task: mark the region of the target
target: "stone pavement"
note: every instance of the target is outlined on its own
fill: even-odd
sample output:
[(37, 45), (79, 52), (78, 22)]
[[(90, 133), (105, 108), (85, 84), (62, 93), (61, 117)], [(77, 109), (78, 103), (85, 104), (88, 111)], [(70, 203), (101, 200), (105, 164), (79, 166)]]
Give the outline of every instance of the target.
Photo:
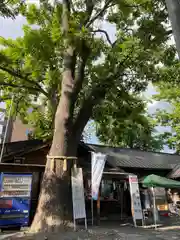
[(5, 233), (0, 233), (0, 240), (8, 239), (9, 238), (15, 235), (17, 233), (7, 232)]
[(179, 239), (180, 239), (180, 229), (174, 228), (176, 229), (166, 230), (167, 229), (162, 230), (146, 229), (130, 227), (118, 227), (120, 228), (112, 229), (106, 229), (100, 228), (95, 231), (93, 229), (92, 234), (93, 232), (95, 233), (91, 235), (95, 235), (98, 237), (96, 238), (91, 238), (94, 239), (115, 240), (157, 240), (155, 239), (160, 240)]
[(159, 240), (180, 239), (180, 229), (168, 230), (169, 231), (163, 230), (164, 231), (157, 230), (157, 231), (150, 229), (135, 228), (131, 227), (127, 226), (129, 227), (121, 227), (117, 228), (105, 229), (101, 227), (91, 229), (87, 231), (70, 232), (66, 232), (57, 234), (45, 235), (40, 234), (33, 236), (27, 236), (25, 235), (20, 237), (18, 233), (13, 236), (7, 233), (0, 235), (0, 240), (17, 239), (18, 239), (18, 235), (20, 239), (29, 240), (35, 239), (40, 240), (48, 239), (49, 240), (60, 240), (58, 239), (65, 240)]
[(157, 230), (151, 229), (145, 229), (141, 227), (135, 228), (131, 226), (117, 226), (110, 225), (112, 226), (104, 226), (89, 228), (88, 231), (80, 230), (76, 232), (73, 231), (63, 232), (55, 234), (47, 235), (49, 234), (27, 235), (21, 232), (19, 233), (14, 233), (14, 234), (6, 232), (7, 233), (1, 233), (0, 236), (0, 240), (6, 240), (11, 239), (16, 240), (20, 239), (29, 240), (42, 240), (46, 239), (51, 240), (60, 240), (58, 239), (65, 240), (167, 240), (171, 239), (173, 240), (180, 239), (180, 226), (175, 225), (177, 226), (165, 227)]

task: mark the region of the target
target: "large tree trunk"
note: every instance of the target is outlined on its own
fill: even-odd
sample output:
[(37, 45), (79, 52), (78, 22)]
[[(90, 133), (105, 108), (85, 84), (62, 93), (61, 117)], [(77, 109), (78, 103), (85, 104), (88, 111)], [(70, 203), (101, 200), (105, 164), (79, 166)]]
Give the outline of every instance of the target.
[[(70, 157), (75, 157), (77, 152), (78, 142), (79, 141), (72, 136), (73, 135), (70, 116), (69, 115), (68, 104), (69, 100), (64, 92), (59, 103), (59, 104), (55, 118), (55, 128), (53, 140), (51, 148), (47, 160), (46, 167), (42, 183), (40, 196), (38, 206), (33, 222), (31, 226), (31, 231), (35, 232), (39, 231), (46, 232), (56, 231), (63, 227), (72, 226), (72, 207), (71, 184), (71, 168), (73, 164), (73, 160), (67, 160), (67, 169), (68, 170), (64, 171), (63, 166), (63, 156)], [(63, 74), (67, 82), (68, 73)]]
[[(31, 226), (31, 231), (36, 232), (38, 231), (45, 232), (57, 231), (62, 228), (67, 227), (72, 227), (72, 206), (71, 183), (71, 170), (73, 163), (73, 159), (67, 161), (67, 170), (64, 172), (63, 165), (63, 158), (68, 157), (75, 157), (77, 153), (77, 149), (81, 134), (88, 119), (81, 124), (81, 128), (75, 129), (73, 120), (74, 106), (75, 100), (74, 95), (76, 88), (74, 76), (75, 62), (75, 55), (73, 46), (69, 46), (64, 53), (64, 69), (62, 78), (61, 95), (59, 103), (57, 107), (54, 124), (54, 132), (52, 144), (47, 161), (41, 189), (41, 192), (37, 209), (33, 222)], [(64, 30), (65, 36), (68, 31), (68, 21), (69, 3), (67, 0), (63, 0), (63, 10), (62, 25)], [(68, 46), (68, 41), (66, 43)]]
[[(31, 231), (35, 232), (39, 231), (44, 232), (58, 231), (60, 229), (65, 227), (72, 226), (72, 207), (71, 184), (71, 168), (73, 164), (73, 160), (67, 160), (67, 170), (64, 172), (63, 165), (64, 162), (62, 157), (64, 156), (71, 157), (76, 156), (78, 141), (73, 138), (69, 123), (69, 118), (67, 118), (68, 112), (66, 107), (67, 105), (68, 99), (65, 100), (61, 95), (60, 103), (58, 107), (55, 119), (55, 128), (53, 140), (51, 148), (47, 160), (46, 167), (42, 183), (40, 196), (37, 210), (31, 227)], [(64, 105), (66, 102), (66, 106)]]
[(55, 118), (55, 126), (53, 139), (51, 148), (47, 160), (46, 167), (43, 179), (39, 201), (37, 211), (35, 216), (31, 227), (31, 231), (35, 232), (40, 231), (57, 231), (59, 228), (67, 226), (72, 226), (72, 208), (71, 185), (71, 168), (73, 164), (73, 160), (67, 160), (67, 169), (68, 170), (64, 171), (63, 166), (63, 157), (74, 157), (76, 156), (79, 139), (73, 137), (73, 120), (71, 108), (71, 94), (73, 90), (73, 82), (72, 73), (70, 69), (67, 68), (64, 70), (63, 77), (61, 95), (60, 101), (57, 110)]
[(55, 118), (55, 126), (53, 139), (51, 148), (47, 160), (46, 167), (43, 179), (39, 201), (37, 211), (35, 216), (31, 227), (31, 231), (35, 232), (40, 231), (57, 231), (59, 228), (67, 226), (72, 226), (72, 208), (71, 185), (71, 168), (73, 164), (73, 160), (67, 160), (67, 169), (68, 170), (64, 171), (63, 166), (63, 157), (75, 157), (77, 152), (78, 143), (80, 138), (74, 137), (73, 126), (73, 121), (71, 107), (71, 94), (73, 91), (73, 82), (71, 70), (67, 68), (64, 70), (63, 77), (61, 95), (60, 101), (57, 110)]
[(43, 179), (41, 190), (38, 206), (33, 222), (31, 226), (31, 232), (50, 232), (57, 231), (61, 228), (70, 225), (72, 216), (71, 195), (70, 181), (69, 176), (60, 177), (54, 172), (47, 168), (46, 169)]

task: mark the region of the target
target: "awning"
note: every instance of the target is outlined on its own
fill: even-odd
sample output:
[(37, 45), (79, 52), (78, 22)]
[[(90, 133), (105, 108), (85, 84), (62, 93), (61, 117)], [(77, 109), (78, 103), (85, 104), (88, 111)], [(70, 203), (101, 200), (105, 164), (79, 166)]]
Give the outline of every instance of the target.
[(146, 187), (155, 187), (172, 188), (180, 188), (180, 182), (178, 181), (173, 180), (163, 177), (152, 174), (147, 176), (142, 180), (142, 184)]

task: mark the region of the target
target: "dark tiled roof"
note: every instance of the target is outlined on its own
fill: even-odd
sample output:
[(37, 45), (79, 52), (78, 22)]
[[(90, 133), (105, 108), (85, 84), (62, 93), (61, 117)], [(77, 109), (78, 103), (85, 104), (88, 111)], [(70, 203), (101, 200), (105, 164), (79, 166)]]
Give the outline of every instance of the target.
[[(44, 142), (40, 140), (25, 140), (27, 141), (22, 141), (12, 142), (6, 143), (4, 147), (3, 160), (9, 159), (15, 156), (23, 156), (23, 155), (33, 151), (36, 151), (43, 148), (48, 147), (50, 148), (51, 143), (50, 141), (46, 142)], [(80, 143), (78, 149), (79, 156), (80, 155), (86, 155), (90, 150), (89, 148), (85, 143), (81, 142)], [(0, 152), (2, 148), (2, 144), (0, 144)]]
[(180, 176), (180, 164), (179, 164), (177, 165), (176, 165), (168, 175), (169, 178), (179, 178)]
[(180, 157), (179, 155), (160, 153), (148, 152), (137, 150), (131, 149), (127, 149), (111, 147), (107, 147), (105, 146), (88, 144), (88, 145), (93, 151), (98, 152), (104, 153), (108, 155), (107, 161), (110, 164), (114, 167), (136, 168), (155, 169), (164, 169), (171, 170), (178, 164), (180, 164)]
[[(28, 152), (44, 145), (43, 141), (37, 140), (28, 140), (24, 141), (20, 141), (7, 143), (6, 142), (4, 148), (3, 159), (5, 158), (19, 154)], [(0, 152), (2, 148), (2, 144), (0, 144)]]
[[(126, 149), (103, 146), (99, 145), (85, 144), (81, 142), (79, 145), (80, 149), (86, 153), (92, 151), (104, 153), (108, 156), (107, 161), (110, 166), (114, 168), (134, 168), (157, 169), (163, 169), (172, 170), (178, 165), (180, 170), (180, 157), (179, 155), (168, 154), (162, 153), (147, 152), (138, 150), (130, 149)], [(49, 143), (44, 143), (43, 141), (35, 140), (29, 140), (27, 141), (23, 141), (8, 143), (5, 144), (3, 159), (17, 155), (21, 156), (26, 153), (37, 150), (44, 147), (48, 147)], [(2, 145), (1, 143), (0, 148), (1, 152)], [(180, 176), (180, 171), (179, 169), (179, 178)]]

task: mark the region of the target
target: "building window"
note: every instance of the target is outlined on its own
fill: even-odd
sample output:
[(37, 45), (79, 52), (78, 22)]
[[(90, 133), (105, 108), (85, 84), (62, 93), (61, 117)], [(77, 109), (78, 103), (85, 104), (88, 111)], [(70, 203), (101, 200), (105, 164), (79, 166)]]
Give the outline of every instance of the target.
[(29, 136), (30, 130), (28, 129), (26, 129), (26, 136)]

